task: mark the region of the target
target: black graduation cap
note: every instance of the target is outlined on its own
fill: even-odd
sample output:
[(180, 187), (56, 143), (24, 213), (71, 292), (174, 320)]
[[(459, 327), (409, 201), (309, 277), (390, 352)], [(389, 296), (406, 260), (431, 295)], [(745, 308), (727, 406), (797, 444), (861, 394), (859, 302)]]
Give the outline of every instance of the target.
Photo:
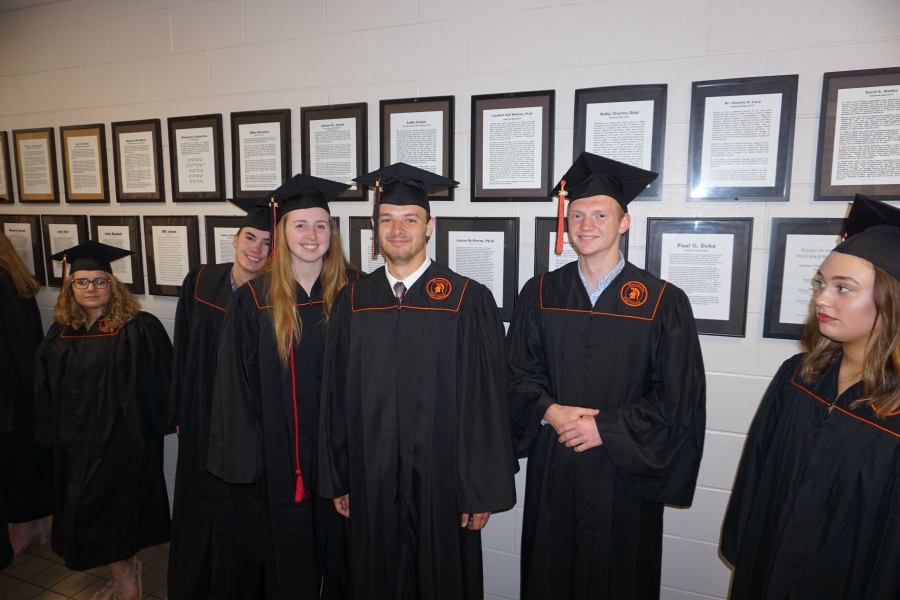
[(373, 210), (374, 234), (373, 254), (377, 254), (378, 222), (378, 210), (381, 203), (396, 205), (415, 205), (421, 207), (430, 215), (429, 194), (440, 190), (458, 185), (457, 181), (436, 174), (404, 163), (398, 162), (354, 179), (357, 183), (375, 188), (375, 199)]
[(133, 254), (135, 252), (91, 240), (67, 249), (50, 256), (52, 260), (63, 262), (62, 277), (65, 281), (67, 265), (71, 265), (70, 273), (82, 270), (102, 270), (108, 273), (112, 273), (111, 262)]
[(564, 197), (570, 201), (600, 195), (609, 196), (616, 200), (626, 214), (628, 204), (657, 179), (659, 174), (588, 152), (582, 152), (553, 190), (552, 195), (559, 195), (557, 238), (556, 254), (561, 254), (563, 249), (564, 223)]
[(843, 226), (842, 233), (845, 240), (833, 250), (855, 256), (866, 260), (882, 268), (900, 281), (900, 209), (879, 201), (874, 200), (857, 193)]
[(276, 236), (275, 227), (278, 221), (286, 214), (295, 210), (318, 207), (324, 209), (331, 214), (328, 202), (348, 189), (351, 185), (343, 183), (316, 177), (300, 173), (293, 177), (262, 200), (272, 216), (270, 232), (270, 260), (276, 257)]
[(235, 198), (228, 201), (235, 205), (247, 213), (239, 224), (239, 228), (249, 227), (255, 229), (265, 231), (270, 231), (272, 227), (271, 211), (268, 208), (268, 198)]

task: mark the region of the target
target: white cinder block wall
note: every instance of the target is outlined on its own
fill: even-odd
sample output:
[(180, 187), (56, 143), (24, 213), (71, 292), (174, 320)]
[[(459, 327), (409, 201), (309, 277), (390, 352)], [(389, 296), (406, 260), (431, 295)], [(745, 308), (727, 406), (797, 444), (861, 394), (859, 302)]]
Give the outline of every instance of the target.
[[(586, 87), (647, 83), (669, 84), (663, 201), (632, 204), (631, 261), (643, 266), (647, 216), (749, 216), (754, 218), (750, 295), (746, 339), (701, 337), (709, 384), (706, 448), (693, 509), (666, 511), (662, 598), (675, 600), (727, 597), (730, 572), (717, 554), (720, 525), (747, 428), (768, 381), (783, 359), (797, 351), (794, 342), (761, 339), (771, 218), (793, 216), (840, 217), (845, 213), (842, 204), (811, 202), (822, 72), (900, 65), (900, 2), (893, 0), (615, 0), (579, 3), (569, 0), (72, 0), (0, 14), (0, 130), (162, 118), (164, 153), (168, 152), (165, 118), (178, 115), (223, 113), (227, 188), (231, 188), (229, 112), (285, 107), (293, 110), (293, 168), (300, 171), (300, 107), (362, 101), (369, 102), (369, 167), (378, 166), (378, 101), (382, 99), (451, 94), (456, 96), (456, 177), (462, 182), (455, 203), (434, 203), (436, 216), (520, 216), (520, 286), (532, 275), (533, 217), (555, 215), (554, 203), (469, 204), (470, 95), (551, 88), (557, 91), (555, 176), (559, 178), (571, 161), (574, 89)], [(685, 201), (690, 85), (695, 80), (797, 73), (800, 79), (790, 203), (689, 203)], [(487, 599), (518, 598), (518, 561), (521, 508), (492, 517), (483, 537)], [(168, 203), (164, 205), (18, 205), (0, 208), (0, 212), (59, 214), (238, 214), (228, 204)], [(145, 296), (140, 301), (172, 331), (176, 299)], [(350, 217), (369, 214), (370, 203), (337, 204), (346, 242)], [(56, 291), (45, 288), (39, 296), (45, 325), (50, 324)], [(172, 439), (166, 453), (170, 472), (177, 447)], [(172, 182), (165, 158), (166, 184)]]

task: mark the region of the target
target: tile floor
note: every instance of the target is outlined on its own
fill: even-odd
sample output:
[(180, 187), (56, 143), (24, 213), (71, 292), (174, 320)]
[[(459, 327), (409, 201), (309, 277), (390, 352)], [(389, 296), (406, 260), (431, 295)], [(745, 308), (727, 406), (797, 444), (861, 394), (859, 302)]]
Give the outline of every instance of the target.
[[(110, 575), (108, 567), (102, 566), (86, 571), (71, 571), (65, 565), (62, 558), (53, 553), (49, 543), (42, 547), (36, 539), (23, 554), (16, 558), (8, 568), (0, 572), (0, 585), (6, 593), (6, 600), (89, 600), (93, 593), (104, 586)], [(143, 550), (137, 555), (143, 563), (143, 599), (167, 600), (166, 572), (168, 560), (168, 543)]]

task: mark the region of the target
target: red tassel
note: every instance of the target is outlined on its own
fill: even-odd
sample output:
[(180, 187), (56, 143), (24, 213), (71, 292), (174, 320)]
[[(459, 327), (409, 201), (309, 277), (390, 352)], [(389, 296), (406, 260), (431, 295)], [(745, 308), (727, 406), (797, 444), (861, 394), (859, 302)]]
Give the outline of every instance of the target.
[(268, 257), (270, 261), (275, 258), (277, 254), (277, 204), (272, 196), (270, 199), (270, 204), (272, 211), (272, 217), (270, 252)]
[(306, 494), (302, 478), (299, 453), (299, 426), (298, 411), (296, 395), (296, 381), (294, 361), (294, 347), (292, 333), (291, 331), (290, 346), (291, 380), (292, 380), (292, 397), (294, 416), (294, 433), (295, 457), (296, 468), (295, 472), (296, 478), (296, 483), (294, 501), (298, 503), (305, 498)]
[(564, 189), (566, 182), (565, 180), (561, 180), (560, 185), (557, 221), (557, 236), (556, 241), (555, 254), (559, 255), (563, 254), (565, 230), (564, 226), (565, 200), (567, 193)]
[(378, 228), (380, 196), (381, 193), (380, 178), (376, 178), (374, 194), (373, 215), (373, 232), (372, 255), (373, 258), (377, 257), (379, 253), (378, 238)]

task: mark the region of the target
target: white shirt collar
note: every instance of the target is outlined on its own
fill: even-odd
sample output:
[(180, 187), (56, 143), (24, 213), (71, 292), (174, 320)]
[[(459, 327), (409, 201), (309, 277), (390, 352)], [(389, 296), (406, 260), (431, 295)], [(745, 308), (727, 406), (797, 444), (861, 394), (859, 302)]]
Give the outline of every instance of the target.
[(390, 272), (386, 263), (385, 268), (385, 273), (392, 292), (393, 294), (394, 286), (398, 281), (402, 281), (406, 289), (408, 291), (427, 269), (431, 264), (432, 260), (426, 257), (426, 259), (420, 267), (414, 272), (402, 280), (395, 278)]

